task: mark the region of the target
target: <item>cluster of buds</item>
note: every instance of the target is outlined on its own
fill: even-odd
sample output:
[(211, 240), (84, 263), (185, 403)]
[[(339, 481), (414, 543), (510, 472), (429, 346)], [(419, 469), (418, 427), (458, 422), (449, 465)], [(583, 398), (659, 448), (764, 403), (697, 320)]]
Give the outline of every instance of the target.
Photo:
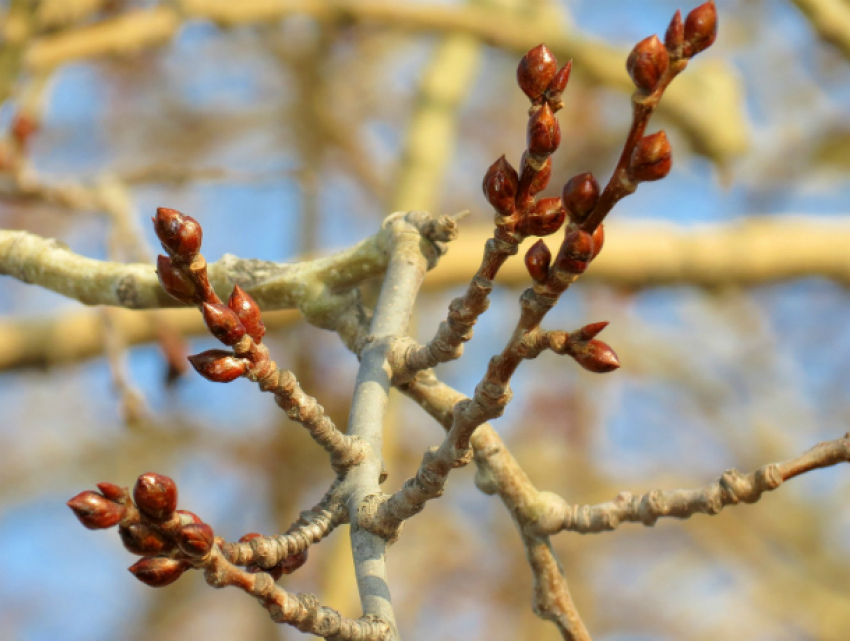
[(207, 327), (214, 337), (234, 350), (209, 350), (188, 358), (197, 372), (212, 382), (229, 382), (246, 374), (249, 368), (251, 348), (262, 341), (265, 331), (259, 307), (255, 300), (237, 285), (224, 305), (211, 287), (207, 275), (206, 262), (201, 254), (202, 228), (196, 220), (173, 209), (159, 208), (153, 220), (155, 231), (168, 256), (159, 256), (157, 266), (159, 280), (164, 290), (179, 301), (200, 307)]
[[(306, 549), (285, 558), (275, 565), (270, 568), (263, 568), (255, 564), (250, 564), (245, 568), (249, 573), (266, 572), (270, 574), (274, 580), (278, 580), (282, 575), (287, 575), (291, 574), (305, 564), (309, 556)], [(256, 539), (262, 538), (261, 534), (253, 532), (244, 535), (240, 537), (239, 542), (246, 543)]]
[(121, 541), (129, 552), (144, 557), (128, 569), (141, 581), (153, 587), (162, 587), (174, 582), (190, 567), (199, 566), (210, 556), (216, 542), (212, 528), (193, 513), (177, 509), (177, 488), (172, 478), (154, 473), (145, 473), (138, 478), (131, 497), (129, 491), (111, 483), (98, 483), (99, 492), (84, 491), (66, 502), (83, 525), (90, 529), (105, 529), (118, 525)]

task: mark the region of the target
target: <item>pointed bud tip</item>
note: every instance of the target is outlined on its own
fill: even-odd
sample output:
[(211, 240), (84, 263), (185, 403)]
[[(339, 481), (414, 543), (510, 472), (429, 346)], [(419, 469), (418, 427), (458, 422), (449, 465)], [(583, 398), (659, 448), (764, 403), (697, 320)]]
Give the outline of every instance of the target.
[(717, 14), (715, 2), (711, 0), (691, 10), (686, 19), (683, 30), (683, 35), (685, 43), (685, 55), (691, 57), (707, 49), (715, 42), (717, 34)]

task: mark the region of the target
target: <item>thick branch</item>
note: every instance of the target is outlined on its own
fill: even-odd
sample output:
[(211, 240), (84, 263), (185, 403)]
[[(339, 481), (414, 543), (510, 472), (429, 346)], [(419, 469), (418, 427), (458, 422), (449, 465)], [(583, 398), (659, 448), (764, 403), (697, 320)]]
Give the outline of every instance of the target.
[(808, 19), (819, 36), (839, 49), (844, 57), (850, 59), (850, 7), (844, 0), (791, 0)]

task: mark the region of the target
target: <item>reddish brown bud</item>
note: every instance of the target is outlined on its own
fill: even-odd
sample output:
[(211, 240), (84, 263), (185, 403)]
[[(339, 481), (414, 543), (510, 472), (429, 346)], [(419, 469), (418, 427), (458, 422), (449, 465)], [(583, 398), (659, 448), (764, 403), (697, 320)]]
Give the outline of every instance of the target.
[(678, 58), (682, 55), (684, 43), (684, 27), (681, 14), (681, 11), (677, 10), (667, 29), (665, 36), (665, 45), (670, 55)]
[(157, 473), (150, 472), (140, 476), (137, 481), (133, 493), (134, 499), (140, 511), (151, 518), (158, 520), (167, 520), (172, 516), (176, 508), (178, 494), (176, 485), (171, 478)]
[(577, 222), (583, 221), (592, 210), (600, 196), (600, 186), (592, 173), (586, 172), (574, 176), (565, 183), (562, 192), (562, 200), (564, 208), (572, 221)]
[(518, 228), (521, 233), (527, 236), (547, 236), (557, 231), (562, 225), (565, 219), (566, 214), (561, 204), (561, 198), (546, 198), (538, 201), (530, 212), (522, 218)]
[(527, 147), (530, 154), (537, 157), (544, 157), (550, 155), (556, 151), (560, 143), (561, 137), (560, 126), (553, 112), (548, 103), (544, 103), (529, 119), (527, 127)]
[(518, 176), (516, 171), (503, 155), (488, 168), (483, 181), (483, 187), (484, 195), (497, 212), (503, 215), (511, 215), (515, 209), (515, 200), (518, 184)]
[(157, 209), (157, 215), (152, 218), (155, 231), (163, 247), (171, 256), (178, 257), (184, 261), (189, 261), (200, 251), (202, 240), (202, 230), (200, 225), (194, 218), (185, 215), (175, 210), (161, 207)]
[(641, 90), (647, 93), (651, 93), (655, 90), (662, 75), (667, 71), (669, 64), (669, 55), (667, 50), (655, 34), (639, 42), (633, 49), (627, 59), (626, 68), (635, 85)]
[(104, 496), (112, 501), (117, 501), (126, 498), (129, 494), (126, 489), (114, 484), (107, 482), (102, 482), (97, 484), (98, 488)]
[(588, 341), (596, 337), (609, 323), (608, 321), (603, 321), (599, 322), (591, 323), (582, 327), (578, 333), (579, 340), (584, 341)]
[(713, 0), (694, 8), (688, 15), (685, 21), (684, 27), (685, 55), (691, 57), (703, 51), (712, 45), (716, 39), (717, 31), (717, 14), (715, 5)]
[(589, 263), (592, 258), (593, 248), (593, 241), (591, 235), (581, 230), (575, 230), (566, 235), (555, 261), (555, 266), (560, 270), (573, 274), (582, 274), (587, 268)]
[(124, 546), (130, 552), (142, 556), (153, 556), (166, 553), (173, 549), (173, 544), (166, 541), (162, 536), (147, 525), (142, 523), (134, 523), (127, 527), (123, 527), (119, 528), (120, 537)]
[(551, 259), (551, 253), (545, 242), (541, 239), (536, 242), (527, 252), (525, 256), (525, 264), (528, 272), (534, 281), (541, 283), (547, 281)]
[(178, 579), (185, 571), (191, 567), (188, 562), (160, 557), (153, 558), (147, 557), (140, 560), (128, 568), (131, 573), (139, 580), (149, 586), (154, 587), (163, 587), (169, 585)]
[(287, 575), (292, 573), (305, 564), (308, 558), (308, 550), (305, 550), (287, 557), (276, 567), (281, 567), (282, 573)]
[(250, 532), (242, 536), (237, 540), (240, 542), (248, 542), (257, 538), (262, 538), (262, 534), (255, 532)]
[(572, 60), (571, 60), (559, 70), (549, 84), (546, 90), (547, 99), (554, 101), (558, 101), (565, 90), (569, 80), (572, 66)]
[(177, 533), (177, 543), (181, 551), (188, 556), (194, 558), (201, 558), (207, 555), (214, 545), (214, 534), (212, 529), (207, 523), (196, 523), (183, 526)]
[(200, 297), (197, 289), (193, 281), (185, 272), (178, 268), (174, 267), (170, 258), (166, 256), (159, 255), (157, 259), (157, 273), (159, 281), (164, 291), (174, 298), (185, 304), (194, 305), (200, 302)]
[(605, 343), (601, 341), (593, 339), (578, 348), (572, 355), (573, 357), (585, 370), (596, 373), (606, 373), (619, 368), (620, 364), (616, 353)]
[(643, 137), (637, 144), (632, 154), (629, 169), (629, 174), (632, 179), (639, 182), (655, 181), (666, 177), (671, 169), (672, 161), (671, 147), (664, 131), (662, 131)]
[(192, 512), (185, 510), (176, 510), (175, 514), (179, 516), (181, 524), (186, 525), (194, 523), (203, 523), (202, 519)]
[(97, 492), (89, 491), (84, 491), (71, 499), (66, 503), (72, 510), (80, 522), (88, 529), (106, 529), (119, 523), (125, 514), (125, 507), (110, 500)]
[(215, 349), (206, 351), (195, 355), (189, 356), (188, 359), (196, 371), (205, 378), (213, 382), (224, 383), (230, 382), (244, 375), (248, 371), (247, 362), (243, 359), (236, 358), (232, 352), (228, 351)]
[(235, 312), (240, 321), (244, 326), (247, 332), (255, 342), (261, 342), (266, 330), (263, 322), (261, 319), (261, 312), (259, 306), (254, 299), (236, 284), (228, 301), (228, 307)]
[(594, 247), (592, 258), (593, 260), (600, 252), (604, 245), (605, 236), (604, 229), (604, 224), (600, 223), (593, 232), (592, 236)]
[(557, 62), (553, 54), (544, 44), (540, 44), (527, 52), (521, 60), (517, 69), (517, 82), (522, 91), (533, 101), (540, 98), (557, 73)]
[(231, 346), (238, 342), (246, 333), (245, 327), (240, 321), (236, 313), (227, 306), (222, 304), (211, 304), (206, 302), (202, 304), (203, 316), (206, 324), (213, 336), (226, 345)]

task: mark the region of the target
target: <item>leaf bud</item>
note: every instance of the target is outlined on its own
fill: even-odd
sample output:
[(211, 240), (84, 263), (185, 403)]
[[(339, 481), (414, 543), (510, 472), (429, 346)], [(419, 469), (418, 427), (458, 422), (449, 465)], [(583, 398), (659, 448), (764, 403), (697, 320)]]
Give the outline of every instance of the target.
[(259, 306), (253, 298), (237, 285), (235, 285), (228, 302), (228, 307), (235, 312), (240, 321), (244, 326), (250, 337), (257, 343), (261, 342), (266, 330), (265, 326), (261, 318), (261, 312)]
[(540, 239), (526, 252), (525, 259), (525, 263), (528, 273), (535, 282), (542, 283), (547, 280), (549, 272), (549, 267), (551, 263), (551, 253), (544, 241)]
[(600, 186), (592, 173), (586, 172), (574, 176), (567, 181), (562, 190), (562, 200), (564, 208), (572, 221), (577, 223), (583, 221), (593, 209), (600, 195)]
[(594, 247), (593, 252), (592, 259), (595, 259), (600, 252), (604, 245), (605, 236), (604, 229), (604, 224), (600, 223), (593, 232), (592, 236)]
[(536, 202), (533, 209), (521, 219), (518, 229), (521, 233), (527, 236), (547, 236), (557, 231), (563, 224), (566, 214), (562, 206), (560, 197), (542, 199)]
[(607, 344), (602, 341), (592, 339), (576, 349), (572, 356), (585, 370), (596, 373), (606, 373), (618, 369), (620, 365), (617, 355)]
[(283, 574), (290, 575), (305, 564), (308, 558), (308, 550), (306, 549), (289, 556), (282, 560), (278, 565), (281, 569)]
[(192, 558), (201, 558), (207, 555), (211, 550), (214, 544), (214, 534), (211, 526), (205, 523), (193, 523), (180, 528), (176, 537), (178, 546), (183, 553)]
[(716, 7), (713, 0), (711, 0), (691, 10), (686, 19), (684, 26), (685, 55), (691, 57), (707, 49), (715, 42), (717, 33), (717, 16)]
[(652, 93), (656, 88), (660, 79), (669, 67), (669, 55), (667, 50), (655, 34), (639, 42), (633, 49), (627, 59), (626, 68), (636, 87), (646, 93)]
[(150, 472), (139, 476), (133, 491), (134, 500), (141, 512), (152, 519), (163, 521), (171, 518), (176, 508), (178, 494), (176, 485), (171, 478), (157, 473)]
[(191, 567), (188, 562), (162, 557), (146, 557), (141, 559), (127, 569), (139, 580), (149, 586), (154, 587), (163, 587), (169, 585), (178, 579), (185, 571)]
[(571, 72), (572, 64), (572, 59), (567, 64), (562, 67), (556, 74), (546, 89), (546, 95), (548, 100), (558, 102), (562, 94), (565, 90), (567, 86)]
[(134, 523), (126, 527), (119, 527), (119, 534), (125, 548), (131, 553), (142, 556), (153, 556), (166, 553), (173, 549), (173, 544), (165, 540), (162, 535), (144, 523)]
[(126, 489), (114, 484), (107, 482), (97, 483), (97, 487), (106, 498), (112, 501), (118, 501), (122, 499), (127, 498), (129, 494)]
[(244, 375), (248, 368), (247, 363), (244, 359), (236, 358), (232, 352), (228, 351), (215, 349), (206, 351), (195, 355), (189, 356), (188, 359), (195, 370), (203, 377), (213, 382), (224, 383), (230, 382)]
[(172, 256), (180, 258), (183, 262), (188, 262), (200, 251), (202, 240), (202, 229), (199, 223), (193, 218), (172, 209), (159, 207), (156, 216), (152, 218), (156, 234), (165, 250)]
[(684, 28), (681, 11), (677, 10), (669, 25), (665, 34), (665, 45), (668, 51), (669, 55), (679, 59), (683, 53), (684, 39)]
[(216, 303), (212, 304), (204, 302), (202, 306), (203, 315), (206, 325), (213, 336), (225, 345), (231, 346), (235, 344), (244, 337), (246, 330), (245, 326), (241, 323), (235, 312), (225, 305)]
[(567, 234), (561, 246), (558, 254), (555, 260), (555, 265), (557, 269), (573, 274), (582, 274), (587, 268), (589, 263), (592, 258), (593, 248), (593, 241), (590, 234), (581, 230), (576, 230)]
[(157, 273), (158, 279), (164, 291), (174, 298), (183, 303), (191, 305), (195, 305), (201, 300), (196, 286), (192, 279), (182, 270), (174, 266), (171, 259), (167, 256), (159, 255), (157, 259)]
[(67, 503), (83, 526), (89, 529), (106, 529), (119, 523), (123, 517), (125, 512), (124, 506), (114, 502), (94, 491), (85, 491), (71, 498)]
[(558, 121), (548, 103), (544, 103), (529, 119), (527, 127), (527, 149), (532, 156), (541, 157), (549, 156), (557, 150), (561, 139), (561, 133)]
[(628, 171), (631, 178), (636, 181), (641, 182), (655, 181), (667, 176), (671, 168), (672, 162), (671, 147), (664, 131), (662, 130), (656, 133), (643, 137), (637, 144), (632, 154)]
[(607, 321), (601, 321), (588, 324), (579, 329), (578, 336), (579, 340), (584, 341), (588, 341), (596, 337), (610, 323)]
[(521, 60), (517, 69), (517, 82), (522, 91), (533, 101), (540, 98), (557, 73), (557, 62), (553, 54), (544, 44), (540, 44), (527, 52)]
[(488, 201), (498, 213), (508, 216), (515, 211), (515, 200), (518, 184), (518, 176), (516, 171), (506, 159), (504, 154), (488, 168), (483, 181), (483, 188), (484, 194)]

